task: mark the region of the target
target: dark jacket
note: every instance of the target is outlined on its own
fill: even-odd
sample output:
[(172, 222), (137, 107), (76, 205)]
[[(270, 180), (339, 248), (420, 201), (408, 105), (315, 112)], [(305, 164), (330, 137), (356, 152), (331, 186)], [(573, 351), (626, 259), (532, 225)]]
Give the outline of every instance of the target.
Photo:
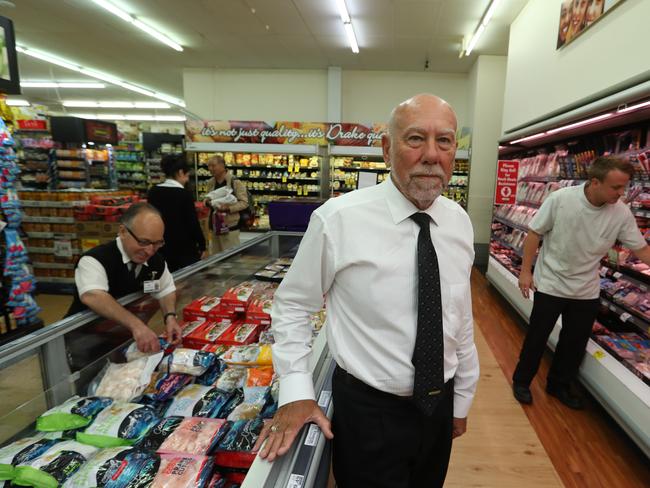
[(198, 261), (202, 252), (206, 249), (206, 242), (200, 226), (191, 194), (186, 190), (182, 188), (162, 186), (158, 185), (151, 188), (148, 195), (148, 202), (160, 211), (165, 225), (164, 239), (166, 244), (161, 250), (171, 272)]

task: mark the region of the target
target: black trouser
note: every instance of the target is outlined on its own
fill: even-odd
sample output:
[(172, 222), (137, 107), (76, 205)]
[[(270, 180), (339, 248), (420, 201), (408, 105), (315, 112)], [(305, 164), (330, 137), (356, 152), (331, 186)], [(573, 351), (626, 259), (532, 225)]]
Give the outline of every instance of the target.
[(576, 378), (597, 313), (600, 299), (579, 300), (558, 297), (535, 291), (534, 296), (534, 302), (527, 334), (520, 354), (519, 361), (513, 376), (513, 383), (528, 386), (537, 372), (543, 355), (548, 338), (554, 327), (559, 316), (562, 315), (562, 327), (547, 379), (547, 385), (553, 388), (567, 387)]
[(338, 488), (429, 488), (442, 487), (446, 476), (452, 444), (453, 414), (453, 380), (448, 381), (436, 410), (430, 418), (419, 411), (409, 398), (400, 397), (374, 389), (352, 376), (337, 366), (333, 378), (333, 392), (334, 412), (332, 424), (334, 433), (333, 448), (333, 470)]

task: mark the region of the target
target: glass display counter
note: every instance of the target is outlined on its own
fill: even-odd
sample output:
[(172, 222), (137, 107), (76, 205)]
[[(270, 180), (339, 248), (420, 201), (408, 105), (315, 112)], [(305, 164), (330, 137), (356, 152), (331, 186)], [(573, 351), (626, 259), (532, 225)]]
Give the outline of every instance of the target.
[[(0, 350), (0, 446), (14, 439), (30, 435), (33, 431), (35, 419), (48, 409), (63, 402), (74, 394), (84, 395), (89, 384), (110, 357), (120, 354), (129, 341), (115, 342), (98, 354), (89, 353), (90, 360), (76, 368), (70, 366), (66, 341), (90, 328), (101, 328), (109, 332), (122, 327), (98, 317), (94, 312), (85, 311), (64, 319), (8, 344)], [(205, 295), (220, 296), (229, 288), (252, 277), (254, 273), (274, 259), (292, 253), (300, 243), (302, 233), (284, 232), (267, 232), (236, 247), (173, 273), (177, 289), (177, 310), (180, 318), (183, 307), (199, 296)], [(323, 453), (327, 454), (324, 437), (316, 426), (309, 426), (304, 429), (291, 451), (274, 463), (268, 463), (256, 458), (242, 487), (301, 486), (326, 486), (328, 469), (318, 469), (322, 465), (329, 468), (329, 462), (320, 463)], [(334, 365), (328, 354), (324, 332), (320, 332), (313, 345), (312, 368), (318, 399), (322, 408), (331, 416), (331, 376)], [(120, 299), (120, 302), (158, 333), (164, 329), (157, 301), (139, 292)], [(89, 352), (94, 345), (89, 343)]]

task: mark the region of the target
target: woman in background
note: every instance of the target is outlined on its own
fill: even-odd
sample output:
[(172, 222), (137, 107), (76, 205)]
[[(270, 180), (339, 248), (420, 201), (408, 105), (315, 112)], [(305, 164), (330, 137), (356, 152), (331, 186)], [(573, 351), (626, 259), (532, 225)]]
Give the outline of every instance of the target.
[(160, 211), (165, 225), (164, 237), (165, 243), (161, 250), (171, 272), (194, 263), (205, 256), (206, 244), (204, 236), (199, 223), (192, 196), (184, 187), (190, 176), (190, 169), (184, 154), (176, 155), (167, 155), (162, 158), (161, 165), (163, 171), (166, 176), (166, 181), (151, 188), (148, 194), (148, 202)]

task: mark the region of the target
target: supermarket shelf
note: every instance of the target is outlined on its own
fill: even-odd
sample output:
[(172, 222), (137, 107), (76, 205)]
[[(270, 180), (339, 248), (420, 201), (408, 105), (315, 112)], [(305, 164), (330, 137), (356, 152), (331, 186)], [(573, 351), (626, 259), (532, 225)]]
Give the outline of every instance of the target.
[(26, 233), (28, 237), (35, 238), (55, 238), (74, 239), (78, 238), (76, 233), (66, 233), (44, 232), (36, 232), (28, 231)]
[[(230, 169), (255, 169), (270, 170), (268, 169), (275, 170), (288, 170), (288, 165), (261, 165), (226, 165)], [(306, 166), (302, 167), (298, 166), (301, 170), (308, 171), (319, 171), (321, 167), (314, 168), (310, 168)], [(294, 163), (294, 169), (296, 166)]]
[[(579, 377), (585, 386), (628, 434), (646, 455), (650, 457), (650, 423), (646, 421), (650, 404), (650, 388), (639, 378), (591, 338), (587, 345), (587, 351), (580, 370)], [(486, 277), (523, 318), (528, 322), (532, 306), (532, 299), (523, 298), (518, 288), (517, 278), (494, 258), (490, 257)], [(557, 342), (562, 320), (559, 320), (549, 339), (549, 348), (554, 349)]]
[(375, 157), (379, 158), (383, 157), (382, 147), (376, 146), (348, 146), (334, 145), (330, 146), (329, 153), (330, 155), (347, 156), (358, 156)]
[(644, 209), (632, 209), (632, 213), (636, 216), (641, 217), (650, 218), (650, 210)]
[(72, 208), (76, 206), (86, 205), (90, 202), (85, 200), (71, 201), (46, 201), (26, 200), (22, 200), (20, 204), (24, 207), (28, 207), (67, 208)]
[(145, 169), (129, 169), (117, 167), (115, 169), (116, 172), (135, 172), (144, 173), (145, 171)]
[[(28, 246), (27, 248), (29, 252), (35, 253), (48, 254), (52, 254), (56, 253), (54, 248), (44, 247), (34, 247)], [(71, 251), (72, 254), (81, 254), (81, 250), (80, 249), (72, 248)]]
[(37, 282), (42, 283), (51, 283), (68, 284), (72, 284), (76, 283), (74, 278), (60, 277), (36, 277)]
[(612, 300), (605, 296), (601, 295), (600, 300), (601, 305), (608, 308), (612, 312), (619, 316), (619, 319), (623, 322), (632, 324), (644, 333), (650, 333), (650, 323), (636, 312), (635, 311), (615, 303)]
[(558, 176), (525, 176), (520, 178), (519, 177), (519, 182), (555, 182), (560, 180), (561, 178)]
[(273, 194), (287, 196), (297, 196), (316, 195), (320, 195), (320, 190), (316, 191), (312, 191), (304, 192), (300, 194), (295, 190), (272, 190), (270, 189), (268, 190), (252, 189), (248, 189), (251, 193), (268, 194)]
[(35, 262), (31, 264), (34, 268), (51, 269), (74, 269), (75, 265), (71, 263), (56, 263), (52, 262), (52, 263), (48, 262), (48, 263)]
[(115, 161), (117, 163), (125, 163), (136, 164), (140, 164), (144, 165), (146, 163), (145, 162), (140, 160), (124, 159), (116, 158)]
[(644, 291), (649, 291), (647, 290), (650, 286), (650, 276), (625, 266), (615, 265), (605, 259), (601, 261), (602, 265), (614, 271), (615, 271), (614, 276), (617, 279), (622, 276), (627, 280), (633, 283)]
[(527, 226), (519, 224), (517, 224), (506, 219), (501, 218), (499, 217), (493, 216), (493, 220), (497, 221), (507, 226), (527, 232), (529, 230)]
[(448, 184), (447, 187), (456, 188), (468, 188), (468, 185), (466, 184)]
[(503, 246), (508, 248), (514, 251), (517, 256), (523, 257), (523, 250), (512, 245), (506, 242), (499, 239), (492, 238), (493, 241), (498, 243)]
[(47, 217), (27, 216), (23, 216), (22, 221), (30, 223), (75, 223), (74, 217)]
[(469, 176), (469, 172), (467, 171), (453, 171), (452, 175), (463, 176)]
[(273, 177), (259, 177), (239, 176), (235, 176), (236, 179), (251, 181), (284, 181), (282, 180), (291, 181), (320, 181), (320, 178), (300, 178), (288, 177), (284, 178), (280, 177), (281, 178)]
[(338, 170), (350, 172), (357, 172), (362, 171), (382, 173), (386, 173), (390, 172), (390, 169), (386, 168), (367, 168), (347, 167), (336, 167), (331, 169), (334, 171)]
[(187, 142), (186, 147), (186, 151), (205, 152), (224, 152), (268, 154), (272, 153), (277, 154), (310, 155), (317, 155), (319, 150), (319, 146), (315, 145), (281, 144), (264, 144), (242, 143), (226, 143), (204, 142)]

